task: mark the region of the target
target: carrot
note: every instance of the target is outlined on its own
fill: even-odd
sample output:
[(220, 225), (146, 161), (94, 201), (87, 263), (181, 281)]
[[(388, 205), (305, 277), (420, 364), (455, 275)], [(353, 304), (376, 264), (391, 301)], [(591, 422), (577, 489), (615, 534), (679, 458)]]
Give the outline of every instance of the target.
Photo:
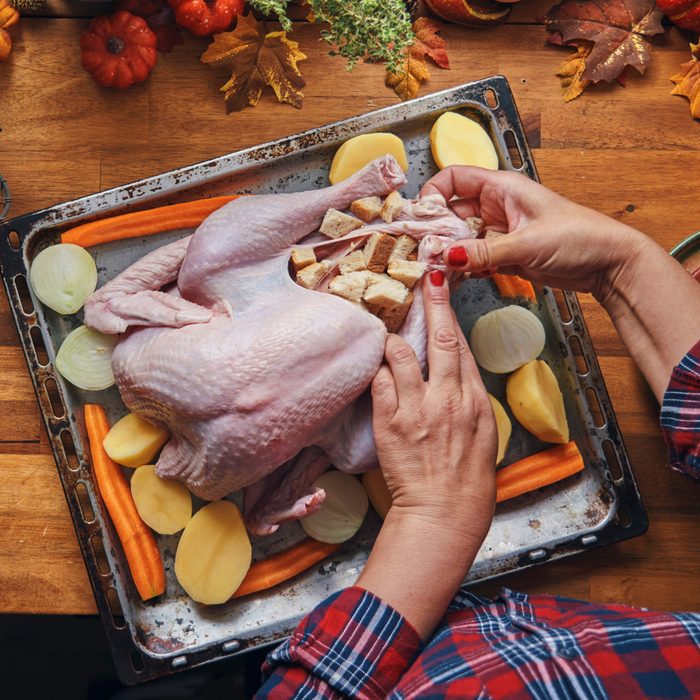
[(497, 471), (496, 476), (497, 495), (495, 499), (497, 503), (554, 483), (583, 470), (584, 466), (583, 458), (574, 441), (572, 441), (530, 456), (509, 465)]
[(136, 587), (142, 599), (146, 600), (161, 594), (165, 591), (165, 577), (162, 559), (153, 534), (140, 518), (133, 499), (130, 488), (120, 466), (110, 459), (103, 447), (103, 441), (110, 429), (104, 409), (101, 405), (89, 404), (84, 406), (85, 423), (89, 441), (93, 470), (99, 490), (119, 537)]
[(287, 549), (282, 551), (264, 560), (256, 562), (252, 565), (243, 581), (232, 597), (236, 598), (264, 590), (283, 582), (299, 574), (320, 561), (338, 549), (341, 544), (327, 544), (308, 538)]
[(210, 214), (228, 202), (236, 199), (239, 195), (216, 197), (192, 201), (124, 214), (87, 223), (68, 230), (61, 234), (61, 242), (87, 247), (116, 240), (145, 236), (181, 228), (195, 228)]
[(501, 274), (495, 273), (492, 278), (497, 287), (499, 292), (502, 297), (511, 298), (523, 297), (534, 302), (536, 301), (535, 291), (533, 285), (528, 281), (518, 276)]

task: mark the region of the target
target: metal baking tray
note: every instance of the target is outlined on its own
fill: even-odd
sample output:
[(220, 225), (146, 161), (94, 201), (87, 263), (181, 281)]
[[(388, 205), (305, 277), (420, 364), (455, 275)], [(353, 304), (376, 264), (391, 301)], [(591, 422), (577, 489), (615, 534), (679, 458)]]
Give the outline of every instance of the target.
[[(500, 167), (538, 178), (507, 80), (496, 76), (441, 92), (22, 216), (0, 226), (1, 271), (99, 610), (108, 635), (118, 673), (124, 682), (134, 683), (220, 659), (284, 639), (300, 618), (329, 594), (353, 583), (363, 566), (381, 521), (371, 512), (360, 533), (325, 562), (273, 590), (210, 608), (193, 603), (178, 586), (172, 570), (177, 537), (159, 538), (166, 568), (167, 592), (159, 600), (143, 603), (136, 594), (111, 522), (107, 516), (91, 474), (80, 405), (86, 402), (102, 402), (113, 421), (125, 411), (115, 388), (94, 394), (75, 389), (58, 375), (52, 363), (65, 335), (81, 321), (77, 316), (61, 317), (39, 304), (25, 283), (30, 262), (40, 249), (57, 241), (60, 231), (91, 219), (222, 193), (290, 192), (325, 186), (332, 155), (341, 142), (355, 134), (391, 130), (405, 141), (411, 167), (404, 194), (411, 197), (436, 170), (427, 139), (432, 122), (445, 110), (455, 110), (478, 120), (489, 132), (499, 154)], [(647, 519), (605, 386), (575, 295), (542, 289), (534, 310), (546, 326), (548, 342), (543, 356), (553, 368), (563, 389), (572, 435), (585, 457), (585, 471), (563, 482), (500, 505), (490, 531), (469, 574), (468, 582), (486, 579), (641, 534), (647, 529)], [(98, 265), (100, 285), (147, 252), (190, 231), (180, 230), (157, 236), (110, 243), (91, 249)], [(488, 280), (468, 281), (455, 292), (453, 302), (466, 334), (478, 315), (504, 304)], [(290, 523), (271, 538), (254, 542), (254, 557), (261, 557), (288, 546), (303, 536), (298, 523)], [(545, 447), (515, 423), (506, 463)], [(490, 391), (503, 400), (504, 379), (491, 375), (484, 377)]]

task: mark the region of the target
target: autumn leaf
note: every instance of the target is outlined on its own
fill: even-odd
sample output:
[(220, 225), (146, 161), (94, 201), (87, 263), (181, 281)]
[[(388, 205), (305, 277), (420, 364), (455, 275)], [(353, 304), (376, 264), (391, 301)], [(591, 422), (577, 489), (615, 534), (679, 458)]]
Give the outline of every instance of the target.
[(589, 42), (584, 45), (577, 46), (577, 50), (575, 54), (570, 55), (563, 61), (556, 74), (561, 80), (561, 85), (564, 90), (563, 97), (564, 101), (568, 102), (581, 95), (587, 86), (591, 84), (590, 80), (581, 79), (586, 67), (586, 60), (591, 52), (592, 46)]
[(231, 78), (219, 89), (224, 92), (228, 113), (256, 105), (265, 86), (271, 86), (279, 101), (288, 103), (298, 108), (302, 107), (303, 97), (301, 90), (305, 83), (296, 64), (307, 57), (298, 48), (298, 43), (288, 39), (284, 30), (263, 34), (263, 22), (257, 22), (250, 12), (247, 16), (239, 16), (235, 30), (214, 35), (213, 42), (201, 57), (201, 61), (215, 67), (224, 66), (231, 71)]
[(661, 25), (662, 14), (655, 6), (655, 0), (566, 0), (551, 9), (545, 17), (545, 24), (550, 36), (548, 40), (552, 43), (559, 44), (577, 40), (593, 41), (593, 47), (585, 62), (586, 66), (580, 78), (594, 82), (615, 80), (628, 65), (643, 73), (650, 60), (650, 44), (644, 38), (665, 31)]
[(693, 118), (700, 119), (700, 41), (697, 45), (690, 44), (692, 57), (690, 61), (681, 64), (681, 71), (670, 78), (676, 85), (671, 94), (676, 95), (680, 95), (688, 98), (690, 102), (690, 111)]
[(386, 86), (392, 88), (402, 101), (416, 97), (421, 85), (430, 78), (430, 74), (425, 57), (429, 56), (438, 67), (449, 69), (449, 60), (445, 48), (445, 41), (436, 34), (444, 28), (442, 24), (429, 18), (418, 18), (413, 25), (413, 29), (415, 36), (414, 42), (404, 50), (404, 57), (395, 72), (387, 70), (385, 81)]
[(412, 47), (422, 55), (430, 57), (438, 67), (445, 69), (449, 69), (449, 59), (445, 49), (446, 41), (436, 33), (444, 29), (444, 25), (437, 21), (426, 17), (420, 17), (413, 24), (413, 30), (415, 34), (415, 39)]

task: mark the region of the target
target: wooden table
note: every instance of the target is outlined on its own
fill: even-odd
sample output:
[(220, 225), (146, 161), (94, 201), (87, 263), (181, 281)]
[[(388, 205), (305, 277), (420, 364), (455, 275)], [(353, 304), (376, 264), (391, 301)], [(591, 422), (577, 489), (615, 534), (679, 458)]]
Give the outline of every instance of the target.
[[(279, 104), (266, 93), (257, 108), (227, 116), (218, 90), (223, 77), (198, 61), (207, 41), (191, 39), (160, 59), (149, 81), (124, 92), (99, 89), (80, 66), (78, 42), (89, 8), (53, 1), (49, 18), (25, 18), (10, 61), (0, 65), (0, 172), (9, 182), (13, 195), (12, 216), (394, 103), (397, 98), (383, 86), (383, 67), (363, 64), (347, 74), (341, 59), (329, 57), (316, 27), (300, 23), (293, 34), (309, 58), (300, 65), (307, 83), (303, 110)], [(560, 193), (641, 229), (667, 248), (700, 227), (696, 176), (700, 146), (700, 124), (690, 118), (687, 100), (670, 96), (670, 77), (688, 57), (687, 43), (675, 29), (655, 41), (653, 60), (644, 78), (632, 74), (626, 87), (597, 87), (570, 104), (563, 104), (555, 71), (567, 52), (545, 46), (545, 29), (535, 20), (547, 11), (549, 2), (526, 0), (516, 5), (508, 25), (480, 30), (451, 26), (445, 31), (452, 67), (448, 72), (434, 68), (422, 94), (499, 73), (510, 79), (543, 182)], [(666, 468), (665, 446), (658, 428), (656, 403), (602, 310), (585, 295), (580, 299), (652, 523), (646, 536), (493, 581), (482, 589), (495, 593), (499, 586), (664, 609), (700, 610), (700, 550), (697, 533), (700, 488)], [(0, 612), (94, 614), (95, 605), (4, 293), (0, 298), (0, 408)]]

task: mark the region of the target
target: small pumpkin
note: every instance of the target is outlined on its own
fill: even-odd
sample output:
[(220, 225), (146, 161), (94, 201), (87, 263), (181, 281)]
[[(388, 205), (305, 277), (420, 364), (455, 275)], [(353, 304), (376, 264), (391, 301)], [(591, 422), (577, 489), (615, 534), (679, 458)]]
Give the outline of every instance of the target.
[(678, 27), (696, 32), (700, 32), (700, 0), (657, 0), (657, 7), (662, 12)]
[(3, 29), (0, 29), (0, 61), (4, 61), (8, 58), (11, 51), (12, 45), (11, 37), (8, 32)]
[(81, 36), (81, 64), (101, 86), (125, 89), (134, 84), (144, 81), (149, 75), (157, 60), (156, 36), (143, 19), (125, 11), (118, 11), (108, 16), (100, 16), (93, 19)]
[(177, 24), (189, 30), (194, 36), (202, 37), (225, 31), (229, 29), (235, 17), (242, 13), (246, 0), (168, 0), (169, 4), (173, 10)]
[(8, 29), (19, 21), (20, 16), (18, 11), (13, 6), (9, 4), (8, 0), (0, 0), (0, 29)]

